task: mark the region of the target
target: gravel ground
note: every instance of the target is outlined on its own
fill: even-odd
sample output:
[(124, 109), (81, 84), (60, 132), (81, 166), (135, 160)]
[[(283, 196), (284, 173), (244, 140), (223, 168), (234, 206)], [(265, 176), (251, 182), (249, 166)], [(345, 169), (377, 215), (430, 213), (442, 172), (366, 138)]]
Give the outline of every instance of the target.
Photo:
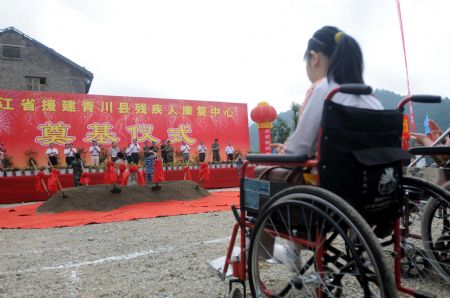
[(0, 297), (97, 297), (122, 296), (145, 297), (224, 297), (227, 292), (227, 283), (208, 271), (206, 261), (225, 255), (234, 219), (231, 212), (210, 213), (169, 217), (56, 229), (22, 230), (0, 230)]
[[(0, 297), (157, 297), (161, 298), (174, 297), (226, 297), (229, 283), (221, 280), (208, 270), (206, 262), (225, 255), (234, 220), (231, 212), (219, 212), (158, 218), (66, 228), (50, 229), (0, 230)], [(440, 297), (450, 297), (450, 286), (442, 282), (438, 276), (432, 276), (425, 285), (425, 289), (432, 289)], [(413, 286), (424, 285), (422, 280), (403, 280), (408, 285)]]

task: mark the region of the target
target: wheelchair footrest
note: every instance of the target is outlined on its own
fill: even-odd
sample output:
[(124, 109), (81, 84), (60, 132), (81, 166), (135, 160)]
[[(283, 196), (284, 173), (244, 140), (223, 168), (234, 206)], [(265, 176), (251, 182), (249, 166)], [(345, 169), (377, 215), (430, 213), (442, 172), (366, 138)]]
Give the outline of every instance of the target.
[[(224, 279), (232, 276), (233, 274), (233, 269), (231, 265), (229, 266), (225, 277), (223, 274), (223, 271), (226, 258), (226, 256), (223, 256), (207, 262), (208, 267), (208, 271), (219, 276), (219, 278)], [(234, 247), (233, 249), (232, 256), (238, 256), (240, 253), (240, 248), (238, 247)]]

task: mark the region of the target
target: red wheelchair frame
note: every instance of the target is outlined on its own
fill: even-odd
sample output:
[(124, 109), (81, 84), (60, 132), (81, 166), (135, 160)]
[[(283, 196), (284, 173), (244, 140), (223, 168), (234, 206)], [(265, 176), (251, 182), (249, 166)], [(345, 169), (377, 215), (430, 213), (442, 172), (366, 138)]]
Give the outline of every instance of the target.
[[(247, 257), (246, 253), (248, 249), (247, 241), (248, 231), (254, 229), (254, 222), (248, 222), (246, 214), (246, 209), (241, 198), (241, 202), (238, 213), (237, 207), (233, 205), (232, 210), (237, 222), (234, 224), (229, 245), (227, 251), (225, 262), (223, 268), (222, 277), (224, 280), (231, 265), (233, 269), (233, 276), (229, 281), (230, 293), (234, 282), (243, 285), (245, 297), (245, 283), (247, 279)], [(418, 297), (431, 297), (428, 293), (406, 287), (402, 285), (401, 270), (401, 260), (404, 254), (401, 245), (401, 238), (406, 236), (415, 237), (409, 233), (407, 224), (403, 229), (400, 224), (400, 218), (396, 218), (394, 222), (393, 232), (394, 250), (395, 257), (394, 262), (394, 267), (395, 283), (398, 291)], [(251, 163), (256, 165), (260, 164), (292, 167), (313, 168), (317, 167), (321, 156), (318, 156), (317, 159), (305, 160), (301, 157), (288, 162), (276, 162), (276, 155), (272, 155), (274, 162), (268, 158), (264, 161), (252, 161)], [(405, 105), (409, 101), (425, 103), (437, 103), (441, 102), (441, 97), (437, 96), (423, 95), (414, 95), (402, 99), (396, 107), (402, 113)], [(325, 100), (331, 100), (334, 95), (339, 92), (348, 93), (343, 89), (352, 89), (371, 88), (367, 86), (356, 84), (346, 84), (335, 88), (328, 94)], [(247, 159), (243, 165), (240, 172), (241, 182), (241, 197), (243, 192), (243, 183), (246, 176), (246, 172), (250, 163)], [(232, 258), (233, 249), (239, 232), (240, 238), (240, 254), (239, 258)], [(306, 240), (300, 240), (296, 239), (296, 242), (306, 247), (313, 248), (317, 246), (317, 241), (313, 242)], [(317, 268), (320, 270), (322, 263), (321, 259), (322, 253), (320, 250), (321, 246), (319, 244), (319, 251), (317, 251), (315, 260)], [(322, 128), (319, 133), (319, 141), (321, 138), (322, 132)], [(408, 221), (407, 214), (404, 220)], [(320, 292), (317, 296), (321, 297)], [(367, 93), (358, 93), (361, 94), (369, 94)]]

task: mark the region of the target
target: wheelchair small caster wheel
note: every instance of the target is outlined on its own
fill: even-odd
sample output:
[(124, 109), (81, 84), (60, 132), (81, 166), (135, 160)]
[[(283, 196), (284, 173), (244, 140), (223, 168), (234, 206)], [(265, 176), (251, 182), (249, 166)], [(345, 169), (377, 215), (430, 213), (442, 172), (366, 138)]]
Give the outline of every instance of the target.
[(401, 265), (401, 269), (402, 275), (406, 278), (424, 278), (432, 272), (432, 267), (424, 251), (420, 249), (414, 249), (414, 252), (407, 253), (405, 257), (402, 260)]

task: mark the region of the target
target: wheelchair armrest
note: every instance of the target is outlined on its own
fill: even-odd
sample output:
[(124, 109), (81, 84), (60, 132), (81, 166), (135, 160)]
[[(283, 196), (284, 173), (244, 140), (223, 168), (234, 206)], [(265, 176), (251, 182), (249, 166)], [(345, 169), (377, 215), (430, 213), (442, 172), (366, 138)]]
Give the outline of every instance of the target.
[(276, 162), (283, 163), (303, 163), (305, 162), (310, 158), (306, 155), (305, 155), (283, 154), (250, 154), (246, 156), (246, 159), (251, 162), (263, 162), (278, 163)]
[(431, 147), (427, 146), (421, 146), (419, 147), (414, 147), (409, 149), (408, 152), (415, 155), (427, 155), (431, 156), (436, 155), (450, 155), (450, 146), (435, 146)]

